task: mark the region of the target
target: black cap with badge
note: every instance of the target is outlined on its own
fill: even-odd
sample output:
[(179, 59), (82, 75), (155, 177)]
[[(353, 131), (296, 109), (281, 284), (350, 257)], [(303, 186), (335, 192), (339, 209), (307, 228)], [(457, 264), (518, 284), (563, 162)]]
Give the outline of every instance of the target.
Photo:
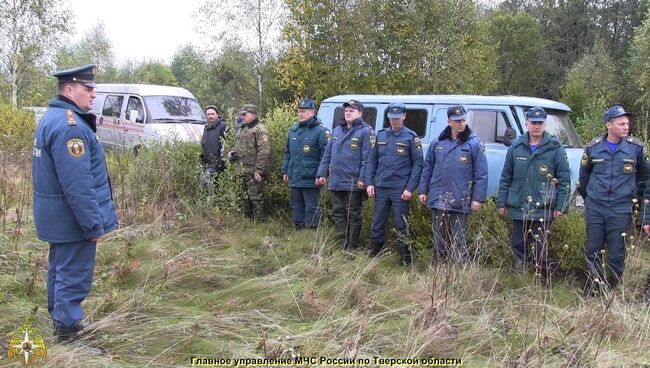
[(95, 80), (96, 64), (88, 64), (88, 65), (76, 67), (60, 71), (53, 73), (54, 77), (58, 78), (58, 83), (81, 83), (88, 87), (95, 88)]

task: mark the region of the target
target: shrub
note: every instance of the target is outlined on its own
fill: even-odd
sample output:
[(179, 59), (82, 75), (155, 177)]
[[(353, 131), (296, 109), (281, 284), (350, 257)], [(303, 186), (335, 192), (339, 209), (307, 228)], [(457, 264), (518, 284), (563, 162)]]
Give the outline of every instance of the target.
[(5, 150), (10, 150), (14, 152), (22, 150), (31, 150), (36, 124), (34, 114), (26, 111), (13, 108), (11, 105), (4, 104), (0, 104), (0, 146)]

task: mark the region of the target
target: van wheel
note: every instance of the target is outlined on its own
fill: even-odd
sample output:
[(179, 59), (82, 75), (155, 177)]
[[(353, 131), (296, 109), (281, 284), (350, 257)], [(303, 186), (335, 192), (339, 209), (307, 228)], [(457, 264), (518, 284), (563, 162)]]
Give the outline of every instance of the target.
[(136, 145), (135, 147), (134, 145), (133, 152), (135, 156), (136, 154), (136, 157), (143, 148), (142, 145)]

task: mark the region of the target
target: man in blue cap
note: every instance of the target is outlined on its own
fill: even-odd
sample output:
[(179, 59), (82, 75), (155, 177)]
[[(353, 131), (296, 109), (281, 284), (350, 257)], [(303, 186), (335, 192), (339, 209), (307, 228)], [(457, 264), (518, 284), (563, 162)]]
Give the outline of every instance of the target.
[[(499, 214), (512, 218), (512, 249), (515, 259), (515, 273), (523, 272), (526, 261), (531, 261), (541, 278), (542, 286), (546, 287), (550, 286), (550, 274), (548, 264), (548, 241), (547, 234), (553, 219), (562, 215), (566, 209), (570, 192), (570, 169), (564, 148), (556, 137), (545, 131), (546, 123), (546, 111), (540, 107), (532, 107), (525, 112), (527, 132), (515, 140), (507, 152), (498, 191), (497, 204)], [(534, 254), (530, 254), (531, 244), (535, 250)]]
[(397, 250), (400, 254), (402, 266), (411, 264), (411, 250), (405, 241), (410, 202), (413, 193), (418, 185), (423, 163), (422, 146), (417, 134), (403, 125), (406, 118), (406, 108), (404, 104), (398, 103), (391, 103), (387, 109), (387, 114), (390, 124), (389, 128), (378, 131), (375, 144), (372, 148), (366, 172), (366, 180), (368, 197), (375, 199), (372, 225), (371, 230), (371, 246), (370, 255), (375, 256), (380, 252), (386, 240), (386, 222), (392, 207), (393, 223), (397, 231), (398, 237), (396, 241)]
[(333, 131), (331, 140), (326, 147), (317, 172), (316, 186), (321, 186), (327, 183), (331, 193), (332, 207), (332, 216), (336, 225), (336, 230), (344, 249), (356, 249), (360, 247), (360, 237), (362, 225), (362, 205), (366, 188), (365, 177), (367, 163), (375, 137), (373, 130), (362, 118), (364, 107), (360, 101), (351, 100), (343, 104), (344, 109), (344, 120), (340, 121)]
[(434, 251), (439, 261), (446, 261), (450, 255), (452, 260), (459, 263), (466, 261), (468, 257), (466, 241), (467, 223), (467, 214), (480, 210), (487, 195), (487, 183), (488, 179), (487, 160), (483, 144), (467, 125), (465, 107), (457, 105), (447, 109), (448, 125), (434, 142), (430, 143), (419, 185), (419, 201), (432, 210), (432, 226)]
[(55, 334), (60, 342), (68, 343), (78, 341), (80, 332), (86, 325), (82, 322), (84, 314), (81, 304), (90, 291), (95, 261), (96, 245), (100, 238), (118, 226), (116, 213), (103, 149), (96, 135), (95, 116), (88, 113), (95, 97), (95, 65), (87, 65), (53, 73), (58, 79), (58, 97), (49, 102), (49, 108), (40, 121), (36, 130), (33, 151), (33, 162), (34, 220), (38, 238), (50, 243), (47, 286), (48, 300), (48, 310), (54, 322)]
[(315, 115), (315, 102), (307, 97), (299, 101), (298, 110), (298, 121), (290, 128), (286, 143), (282, 168), (283, 181), (291, 187), (290, 203), (292, 210), (292, 219), (296, 229), (314, 229), (318, 227), (320, 216), (320, 188), (316, 186), (316, 175), (318, 167), (328, 141), (329, 132)]
[[(638, 197), (643, 191), (650, 174), (647, 158), (646, 148), (640, 140), (628, 136), (630, 123), (629, 118), (630, 114), (622, 106), (616, 105), (607, 110), (603, 117), (608, 134), (591, 141), (585, 148), (581, 161), (579, 176), (579, 191), (585, 201), (585, 212), (587, 243), (586, 252), (588, 271), (588, 278), (583, 294), (586, 298), (601, 290), (612, 290), (617, 286), (623, 274), (625, 259), (625, 234), (629, 232), (631, 225), (633, 208), (637, 205)], [(601, 252), (606, 248), (609, 267), (606, 271), (602, 266), (603, 262)]]

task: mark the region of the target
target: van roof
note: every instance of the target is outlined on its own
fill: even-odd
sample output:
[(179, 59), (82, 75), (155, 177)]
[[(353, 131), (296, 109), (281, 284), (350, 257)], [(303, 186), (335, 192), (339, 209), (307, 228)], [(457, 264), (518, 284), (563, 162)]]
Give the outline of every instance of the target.
[(532, 107), (536, 106), (545, 108), (571, 112), (570, 107), (565, 104), (556, 101), (540, 98), (516, 96), (489, 96), (467, 95), (375, 95), (351, 94), (334, 96), (326, 99), (321, 102), (336, 103), (343, 103), (353, 99), (359, 100), (363, 103), (390, 103), (394, 102), (413, 103), (468, 104), (495, 105), (511, 105)]
[(195, 97), (186, 89), (178, 87), (154, 85), (142, 84), (97, 84), (95, 90), (97, 93), (126, 93), (144, 96), (159, 96), (163, 95), (168, 96), (174, 96), (185, 97), (195, 99)]

